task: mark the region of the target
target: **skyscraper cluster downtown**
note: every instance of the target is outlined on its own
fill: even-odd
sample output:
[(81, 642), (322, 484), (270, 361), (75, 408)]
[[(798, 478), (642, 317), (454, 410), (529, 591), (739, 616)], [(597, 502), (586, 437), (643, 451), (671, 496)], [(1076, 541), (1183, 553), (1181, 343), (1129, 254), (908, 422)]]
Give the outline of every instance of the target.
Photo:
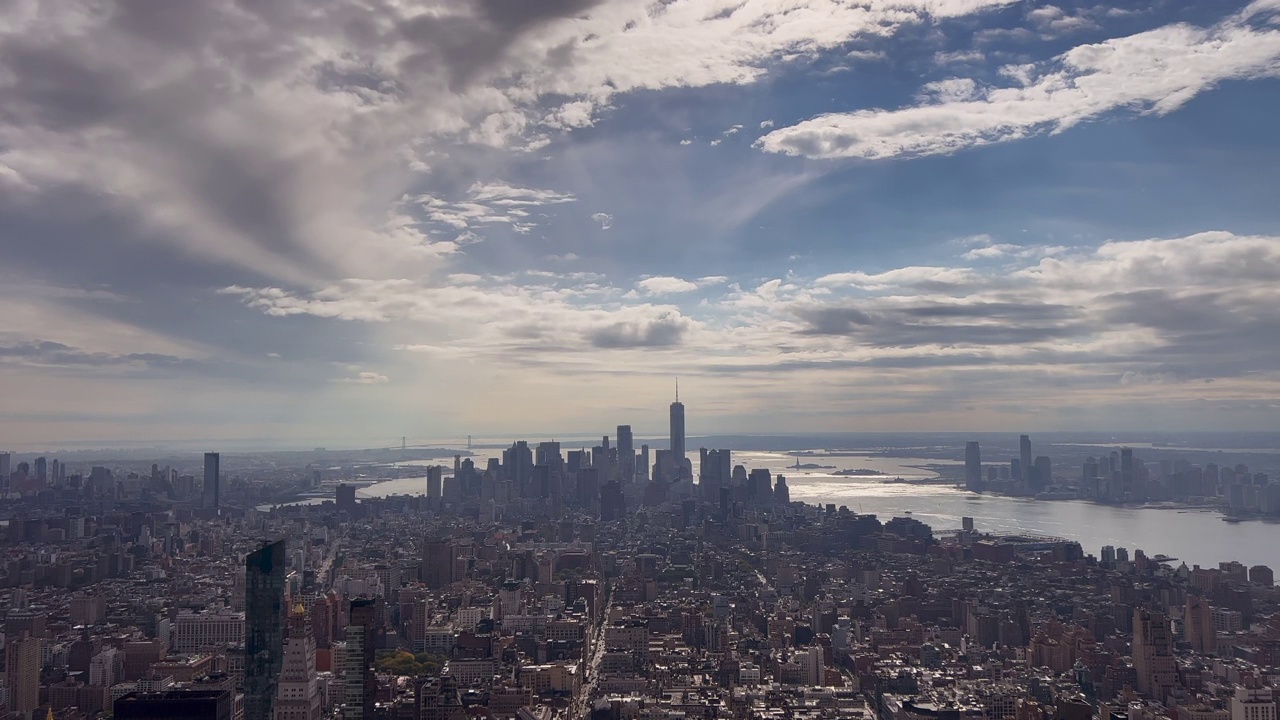
[[(607, 435), (594, 448), (562, 452), (560, 442), (546, 440), (531, 448), (526, 441), (516, 441), (481, 471), (470, 458), (455, 457), (454, 473), (445, 476), (437, 465), (427, 469), (425, 494), (419, 499), (421, 510), (437, 514), (476, 501), (480, 522), (499, 522), (497, 507), (515, 503), (524, 508), (522, 515), (573, 526), (569, 518), (591, 518), (603, 523), (626, 522), (630, 509), (671, 504), (679, 508), (681, 527), (692, 527), (706, 505), (722, 519), (745, 508), (785, 507), (790, 501), (785, 477), (773, 478), (769, 470), (733, 467), (731, 450), (701, 448), (697, 485), (687, 450), (685, 405), (679, 400), (679, 386), (669, 407), (668, 448), (636, 447), (631, 425), (617, 425), (614, 444)], [(243, 703), (245, 720), (315, 720), (320, 707), (313, 664), (317, 649), (315, 633), (304, 617), (316, 611), (289, 597), (298, 575), (290, 566), (287, 539), (268, 540), (244, 558), (245, 616)], [(385, 585), (371, 592), (363, 584), (352, 593), (324, 598), (325, 613), (341, 624), (343, 681), (337, 695), (343, 719), (384, 717), (378, 706), (377, 649), (385, 647)], [(444, 590), (465, 578), (467, 570), (459, 566), (459, 540), (446, 524), (427, 535), (417, 574), (425, 589)], [(220, 454), (205, 453), (202, 509), (215, 517), (219, 514)], [(343, 522), (369, 518), (352, 485), (342, 483), (335, 488), (338, 519)], [(438, 681), (430, 681), (432, 697), (423, 717), (461, 707), (447, 697), (456, 691), (451, 677), (442, 690)], [(804, 656), (821, 666), (820, 650)], [(521, 585), (508, 581), (503, 587), (518, 594)], [(811, 668), (807, 675), (818, 678), (818, 670)], [(415, 632), (424, 632), (419, 619)], [(567, 538), (573, 530), (560, 531)]]

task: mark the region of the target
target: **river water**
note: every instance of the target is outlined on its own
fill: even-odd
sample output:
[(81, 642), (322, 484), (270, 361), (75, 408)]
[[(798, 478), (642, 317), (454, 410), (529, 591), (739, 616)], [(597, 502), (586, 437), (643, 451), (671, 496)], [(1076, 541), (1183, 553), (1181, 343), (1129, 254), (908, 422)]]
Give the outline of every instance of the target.
[[(1226, 523), (1213, 511), (1109, 506), (1080, 501), (1042, 501), (971, 493), (948, 484), (915, 484), (887, 482), (895, 478), (918, 479), (938, 477), (930, 468), (946, 464), (932, 459), (889, 457), (873, 454), (815, 454), (798, 457), (777, 452), (735, 451), (734, 463), (786, 475), (792, 500), (845, 505), (855, 512), (875, 514), (883, 521), (906, 513), (940, 531), (959, 529), (965, 516), (973, 517), (978, 531), (1046, 535), (1079, 541), (1087, 553), (1098, 555), (1103, 544), (1142, 550), (1149, 556), (1161, 553), (1195, 565), (1216, 567), (1218, 562), (1236, 560), (1248, 565), (1264, 564), (1280, 571), (1280, 523), (1256, 521)], [(425, 477), (394, 479), (359, 489), (361, 497), (382, 497), (399, 494), (426, 494)], [(872, 469), (885, 475), (866, 477), (833, 475), (837, 470)], [(797, 459), (803, 464), (830, 466), (822, 469), (794, 470)], [(691, 461), (696, 471), (698, 459), (691, 453)]]

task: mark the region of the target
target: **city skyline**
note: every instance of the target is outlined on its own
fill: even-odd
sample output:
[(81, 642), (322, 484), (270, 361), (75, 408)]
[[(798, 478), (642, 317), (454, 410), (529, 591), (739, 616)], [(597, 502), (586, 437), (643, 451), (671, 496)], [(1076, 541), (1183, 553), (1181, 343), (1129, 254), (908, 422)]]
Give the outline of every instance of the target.
[(1270, 359), (1280, 350), (1280, 215), (1273, 202), (1279, 146), (1267, 120), (1278, 107), (1276, 3), (1175, 1), (1141, 9), (989, 0), (721, 4), (686, 0), (663, 10), (617, 0), (540, 2), (515, 15), (492, 3), (454, 3), (443, 18), (355, 3), (273, 3), (273, 14), (218, 0), (142, 18), (125, 3), (27, 13), (23, 2), (0, 9), (0, 80), (6, 99), (0, 133), (0, 443), (268, 439), (332, 444), (358, 432), (385, 438), (593, 431), (625, 415), (639, 428), (660, 427), (671, 376), (683, 376), (699, 433), (975, 429), (1246, 430), (1280, 425), (1280, 377)]

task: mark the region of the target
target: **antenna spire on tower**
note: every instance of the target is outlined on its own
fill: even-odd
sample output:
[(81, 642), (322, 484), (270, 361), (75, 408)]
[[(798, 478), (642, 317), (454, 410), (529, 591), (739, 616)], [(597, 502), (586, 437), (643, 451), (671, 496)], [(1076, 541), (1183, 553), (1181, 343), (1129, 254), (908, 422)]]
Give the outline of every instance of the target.
[(675, 379), (675, 400), (678, 404), (679, 400), (679, 392), (678, 375)]

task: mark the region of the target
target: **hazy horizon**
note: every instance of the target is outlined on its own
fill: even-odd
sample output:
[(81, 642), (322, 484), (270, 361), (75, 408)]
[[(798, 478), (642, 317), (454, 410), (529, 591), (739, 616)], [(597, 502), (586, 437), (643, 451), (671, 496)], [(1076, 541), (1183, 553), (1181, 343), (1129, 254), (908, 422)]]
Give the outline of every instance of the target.
[[(141, 458), (147, 451), (187, 454), (197, 454), (210, 451), (234, 454), (301, 453), (316, 451), (346, 452), (370, 450), (399, 450), (400, 442), (379, 444), (350, 438), (339, 442), (287, 442), (269, 438), (225, 438), (127, 442), (119, 440), (87, 441), (70, 440), (54, 443), (2, 446), (0, 450), (24, 455), (108, 452), (138, 453)], [(1006, 441), (1013, 445), (1024, 431), (978, 431), (943, 430), (902, 432), (886, 431), (812, 433), (800, 432), (727, 433), (688, 434), (691, 450), (699, 446), (718, 447), (750, 445), (750, 440), (775, 441), (773, 445), (750, 446), (755, 450), (861, 449), (910, 447), (910, 440), (948, 441), (962, 445), (965, 440)], [(1169, 451), (1210, 445), (1238, 453), (1260, 452), (1280, 454), (1280, 432), (1189, 431), (1185, 432), (1038, 431), (1030, 434), (1034, 441), (1050, 445), (1097, 444), (1167, 445)], [(543, 431), (497, 436), (473, 436), (472, 443), (477, 450), (507, 447), (518, 439), (530, 442), (559, 441), (564, 448), (590, 447), (606, 434), (615, 441), (615, 427), (599, 433), (550, 433)], [(407, 450), (466, 449), (467, 438), (406, 438)], [(648, 443), (655, 449), (666, 448), (667, 432), (633, 431), (634, 443)], [(883, 445), (857, 443), (874, 439), (896, 441)], [(808, 445), (791, 441), (812, 441)]]

